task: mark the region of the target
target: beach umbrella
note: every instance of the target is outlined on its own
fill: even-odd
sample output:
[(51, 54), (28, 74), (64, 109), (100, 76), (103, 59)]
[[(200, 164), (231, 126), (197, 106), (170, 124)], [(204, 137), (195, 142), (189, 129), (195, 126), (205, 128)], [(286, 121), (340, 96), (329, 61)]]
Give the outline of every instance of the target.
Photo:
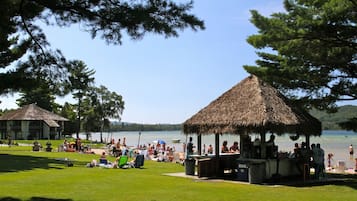
[(165, 144), (167, 143), (163, 140), (159, 140), (161, 139), (152, 141), (154, 144)]
[(163, 140), (159, 139), (158, 140), (154, 140), (153, 143), (156, 144), (165, 144), (167, 143)]

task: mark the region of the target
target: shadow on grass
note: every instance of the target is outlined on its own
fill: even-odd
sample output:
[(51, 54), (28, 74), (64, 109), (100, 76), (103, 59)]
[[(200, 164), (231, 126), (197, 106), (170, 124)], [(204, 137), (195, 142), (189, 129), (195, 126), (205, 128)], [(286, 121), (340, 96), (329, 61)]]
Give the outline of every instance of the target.
[(286, 180), (282, 179), (281, 181), (274, 183), (274, 182), (267, 184), (270, 185), (275, 185), (273, 184), (282, 185), (296, 187), (307, 187), (322, 186), (329, 185), (342, 186), (346, 186), (355, 189), (357, 189), (357, 175), (355, 174), (343, 174), (327, 173), (325, 178), (321, 180), (310, 180), (304, 181), (300, 179), (288, 179)]
[(33, 197), (29, 200), (27, 201), (74, 201), (71, 199), (59, 199), (49, 198), (37, 197)]
[(3, 172), (13, 172), (29, 170), (41, 168), (39, 169), (62, 169), (66, 167), (66, 163), (62, 161), (60, 161), (50, 158), (44, 157), (40, 157), (26, 156), (18, 155), (0, 154), (0, 173)]
[(2, 197), (4, 198), (0, 198), (0, 201), (23, 201), (19, 199), (18, 198), (8, 197), (7, 197)]
[(57, 199), (51, 198), (37, 197), (33, 197), (28, 200), (22, 200), (17, 198), (9, 197), (3, 197), (5, 198), (0, 198), (0, 201), (74, 201), (71, 199)]

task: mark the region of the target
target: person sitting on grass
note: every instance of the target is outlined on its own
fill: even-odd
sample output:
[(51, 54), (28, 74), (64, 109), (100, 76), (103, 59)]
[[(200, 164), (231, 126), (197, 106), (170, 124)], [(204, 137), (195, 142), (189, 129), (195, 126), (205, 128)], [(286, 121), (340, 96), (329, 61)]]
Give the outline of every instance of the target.
[(102, 164), (107, 165), (108, 163), (107, 156), (106, 158), (106, 153), (104, 152), (103, 151), (101, 157), (100, 155), (99, 163)]

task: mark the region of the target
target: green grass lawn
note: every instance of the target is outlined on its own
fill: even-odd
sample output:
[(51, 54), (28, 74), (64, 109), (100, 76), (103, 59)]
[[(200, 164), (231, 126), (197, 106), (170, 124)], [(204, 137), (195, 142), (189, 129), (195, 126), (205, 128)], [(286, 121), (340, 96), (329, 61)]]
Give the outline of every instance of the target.
[[(184, 167), (178, 164), (146, 161), (142, 169), (120, 169), (88, 168), (84, 166), (93, 159), (98, 159), (98, 155), (58, 152), (32, 152), (30, 147), (15, 147), (0, 147), (0, 201), (41, 201), (45, 200), (62, 201), (89, 201), (93, 200), (102, 201), (132, 201), (166, 201), (175, 200), (179, 201), (186, 200), (198, 201), (269, 200), (273, 201), (286, 200), (306, 201), (311, 200), (357, 200), (357, 177), (349, 175), (347, 181), (313, 184), (298, 186), (270, 185), (255, 185), (212, 180), (196, 180), (188, 178), (165, 176), (164, 173), (184, 172)], [(54, 160), (58, 158), (69, 158), (75, 161), (73, 167), (67, 167), (63, 162)], [(334, 177), (347, 177), (344, 175), (334, 175)]]

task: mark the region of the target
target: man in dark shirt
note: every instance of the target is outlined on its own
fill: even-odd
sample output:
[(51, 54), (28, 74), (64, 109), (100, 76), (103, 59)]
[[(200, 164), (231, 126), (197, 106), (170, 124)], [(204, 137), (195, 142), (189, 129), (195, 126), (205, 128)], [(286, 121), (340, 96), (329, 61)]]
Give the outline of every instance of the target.
[(187, 145), (187, 158), (191, 155), (193, 155), (193, 149), (192, 136), (191, 138), (190, 136), (189, 141)]

